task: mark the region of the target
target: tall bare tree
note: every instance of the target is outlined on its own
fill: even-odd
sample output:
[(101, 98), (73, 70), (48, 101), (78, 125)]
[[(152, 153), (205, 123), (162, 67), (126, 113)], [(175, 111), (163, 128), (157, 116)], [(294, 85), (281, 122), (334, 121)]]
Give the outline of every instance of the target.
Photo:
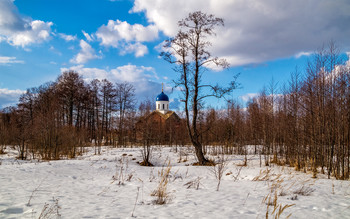
[(115, 109), (117, 110), (119, 114), (118, 123), (118, 145), (122, 145), (125, 146), (125, 138), (124, 140), (125, 132), (125, 122), (126, 112), (134, 108), (136, 100), (135, 99), (135, 90), (132, 84), (125, 82), (123, 83), (116, 83), (116, 99), (115, 103), (116, 103)]
[(226, 89), (218, 85), (204, 84), (202, 80), (203, 74), (210, 64), (223, 68), (228, 68), (229, 66), (225, 59), (221, 59), (212, 56), (209, 50), (211, 44), (207, 37), (215, 35), (214, 30), (215, 27), (225, 25), (223, 19), (198, 11), (189, 14), (186, 18), (177, 23), (180, 29), (175, 37), (167, 41), (164, 47), (167, 52), (160, 53), (166, 61), (175, 65), (174, 70), (179, 73), (180, 77), (175, 81), (175, 87), (179, 87), (183, 92), (183, 97), (182, 101), (185, 103), (186, 125), (191, 142), (194, 147), (200, 165), (205, 165), (209, 161), (204, 157), (200, 134), (198, 126), (197, 128), (198, 116), (201, 102), (207, 97), (212, 96), (220, 98), (231, 91), (236, 88), (235, 78)]

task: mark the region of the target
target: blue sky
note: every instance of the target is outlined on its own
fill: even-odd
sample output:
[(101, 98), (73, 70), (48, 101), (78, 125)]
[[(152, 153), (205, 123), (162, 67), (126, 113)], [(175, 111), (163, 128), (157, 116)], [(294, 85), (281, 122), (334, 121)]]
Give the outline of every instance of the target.
[[(253, 0), (227, 0), (223, 1), (211, 0), (134, 0), (76, 0), (72, 1), (64, 0), (0, 0), (0, 108), (16, 103), (20, 94), (28, 88), (38, 86), (46, 82), (55, 80), (63, 71), (71, 69), (81, 74), (87, 81), (92, 78), (106, 78), (114, 82), (128, 81), (134, 85), (139, 99), (146, 98), (154, 99), (161, 89), (162, 81), (166, 84), (168, 93), (172, 85), (171, 80), (177, 77), (171, 66), (159, 57), (161, 43), (177, 32), (177, 21), (183, 18), (190, 12), (199, 10), (213, 14), (224, 19), (225, 27), (216, 29), (217, 35), (211, 39), (213, 45), (211, 49), (214, 55), (225, 58), (231, 65), (230, 70), (218, 71), (209, 70), (204, 77), (205, 81), (214, 81), (224, 85), (235, 73), (240, 73), (238, 80), (242, 88), (233, 92), (232, 97), (243, 102), (258, 92), (273, 79), (280, 84), (287, 81), (290, 73), (298, 66), (302, 69), (310, 53), (332, 40), (336, 42), (344, 52), (350, 51), (350, 0), (269, 0), (265, 1)], [(209, 99), (208, 105), (222, 105), (223, 101)], [(178, 98), (178, 94), (172, 93), (170, 99)]]

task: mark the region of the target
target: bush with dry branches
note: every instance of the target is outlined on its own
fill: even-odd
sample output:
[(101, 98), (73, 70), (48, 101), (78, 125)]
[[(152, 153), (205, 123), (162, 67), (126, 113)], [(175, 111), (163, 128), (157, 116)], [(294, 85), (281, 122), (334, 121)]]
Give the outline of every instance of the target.
[(210, 166), (209, 171), (214, 175), (217, 180), (218, 181), (216, 190), (219, 191), (219, 189), (221, 182), (223, 175), (224, 177), (224, 172), (228, 169), (227, 165), (228, 165), (227, 159), (223, 156), (222, 156), (219, 161), (216, 165)]

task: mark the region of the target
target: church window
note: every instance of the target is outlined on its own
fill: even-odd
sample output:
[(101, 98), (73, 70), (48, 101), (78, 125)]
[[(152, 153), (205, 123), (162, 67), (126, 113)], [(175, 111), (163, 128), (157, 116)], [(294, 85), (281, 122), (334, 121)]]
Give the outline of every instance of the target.
[(158, 104), (158, 109), (160, 109), (160, 104)]
[(163, 105), (163, 109), (165, 109), (164, 104)]

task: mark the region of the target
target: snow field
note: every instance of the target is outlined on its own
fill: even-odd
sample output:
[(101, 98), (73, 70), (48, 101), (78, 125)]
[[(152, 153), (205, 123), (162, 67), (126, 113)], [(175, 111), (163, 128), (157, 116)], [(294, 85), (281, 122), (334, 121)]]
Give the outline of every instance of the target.
[[(259, 156), (249, 154), (247, 166), (240, 166), (243, 162), (244, 156), (238, 155), (226, 156), (227, 168), (222, 179), (219, 191), (216, 192), (217, 180), (212, 172), (213, 167), (191, 166), (196, 160), (190, 147), (179, 148), (176, 153), (174, 148), (166, 147), (154, 147), (151, 161), (155, 167), (143, 167), (138, 165), (136, 161), (142, 161), (140, 148), (116, 148), (104, 147), (100, 155), (94, 155), (93, 147), (82, 156), (72, 160), (64, 160), (41, 162), (30, 160), (24, 161), (16, 160), (16, 151), (6, 148), (7, 154), (0, 155), (0, 218), (38, 218), (45, 213), (53, 218), (59, 214), (63, 218), (132, 218), (132, 213), (135, 218), (265, 218), (267, 209), (270, 216), (275, 215), (278, 209), (273, 212), (275, 206), (281, 206), (292, 205), (285, 208), (281, 214), (282, 219), (291, 214), (291, 218), (350, 218), (350, 182), (327, 179), (325, 175), (318, 174), (318, 178), (313, 179), (311, 173), (296, 172), (293, 168), (277, 166), (265, 167), (259, 167)], [(161, 205), (154, 204), (155, 197), (150, 194), (158, 187), (160, 180), (159, 173), (166, 168), (169, 161), (171, 168), (168, 179), (167, 190), (169, 197), (168, 203)], [(211, 156), (210, 159), (219, 159), (219, 156)]]

